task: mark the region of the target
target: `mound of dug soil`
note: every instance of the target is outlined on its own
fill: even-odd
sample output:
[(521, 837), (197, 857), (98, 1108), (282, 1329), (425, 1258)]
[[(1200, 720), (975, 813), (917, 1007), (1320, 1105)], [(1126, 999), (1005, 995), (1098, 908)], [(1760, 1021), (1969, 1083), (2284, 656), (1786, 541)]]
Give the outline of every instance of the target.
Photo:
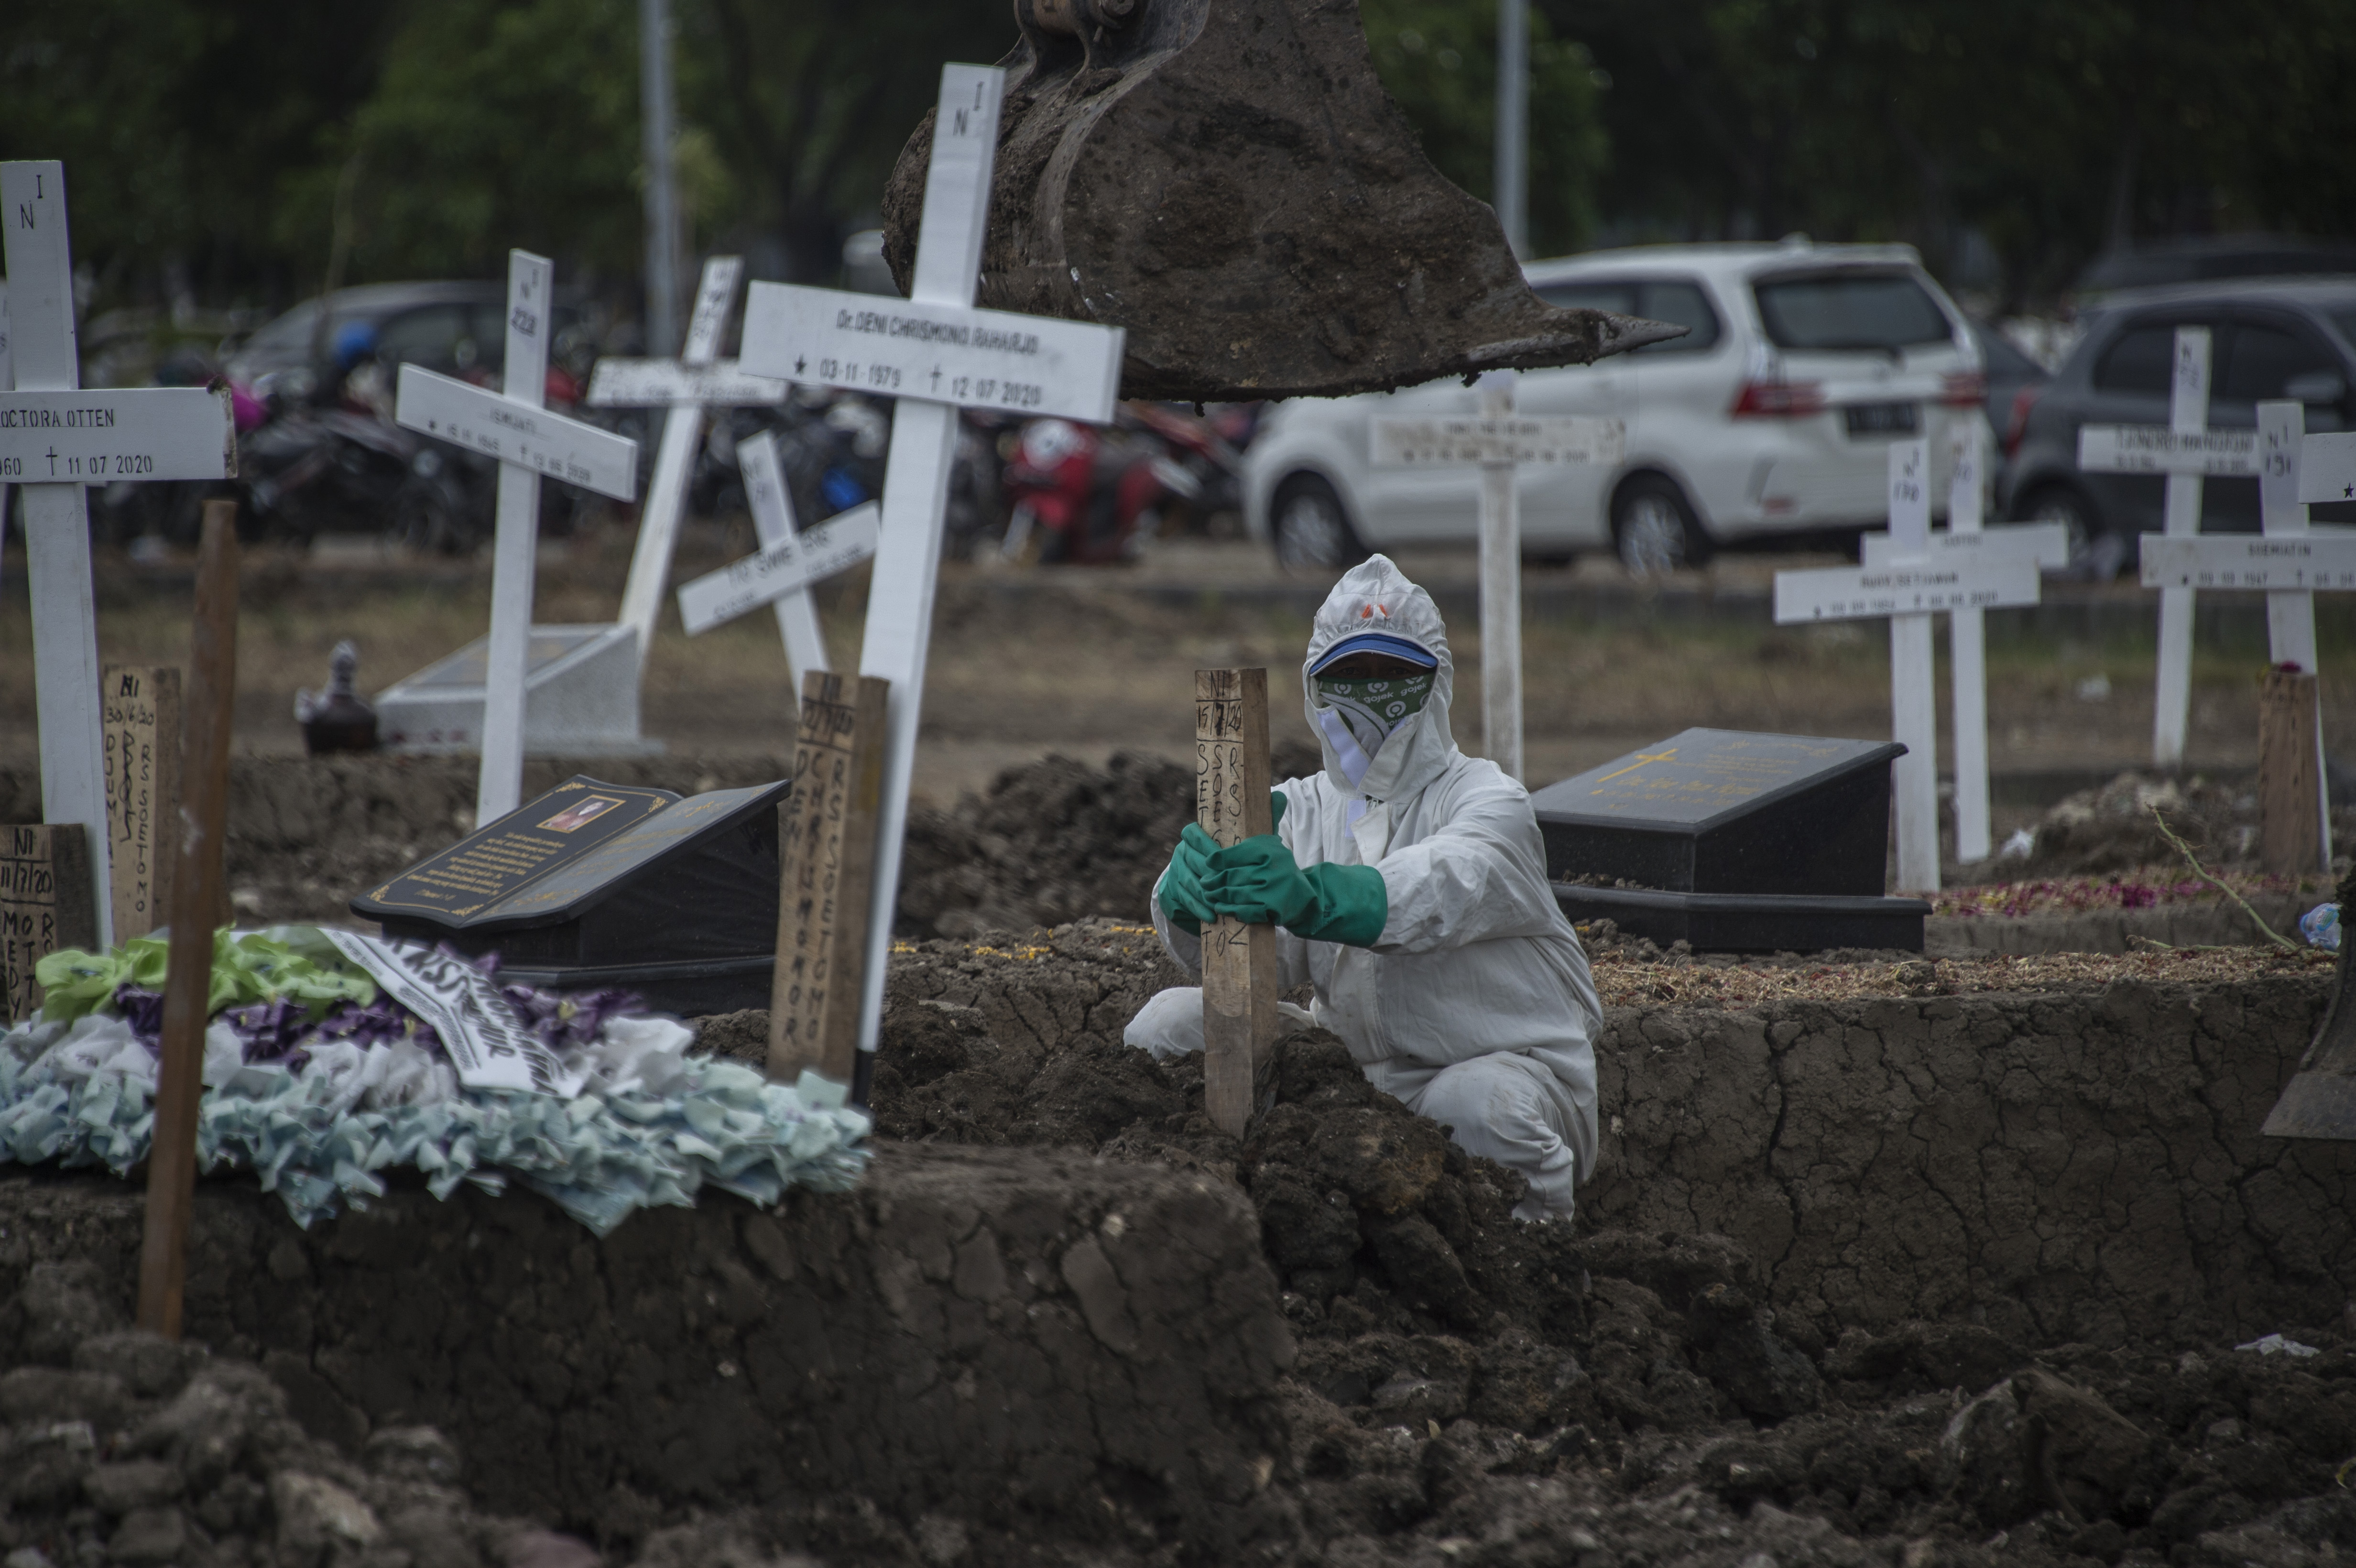
[[(2222, 784), (2199, 775), (2181, 779), (2126, 771), (2101, 787), (2072, 794), (2050, 809), (2033, 830), (2033, 849), (2025, 860), (2005, 863), (2005, 870), (2026, 876), (2110, 875), (2149, 867), (2181, 868), (2181, 857), (2161, 832), (2152, 815), (2156, 809), (2211, 868), (2255, 865), (2259, 840), (2259, 804), (2254, 783)], [(2332, 810), (2334, 843), (2345, 846), (2356, 826), (2356, 811)]]
[[(1968, 1319), (1823, 1331), (1826, 1320), (1777, 1315), (1749, 1249), (1728, 1236), (1521, 1225), (1508, 1218), (1521, 1179), (1457, 1149), (1438, 1128), (1366, 1085), (1334, 1037), (1312, 1029), (1282, 1043), (1271, 1093), (1240, 1142), (1219, 1136), (1204, 1116), (1199, 1060), (1159, 1066), (1119, 1038), (1139, 1002), (1179, 976), (1141, 929), (1090, 922), (994, 948), (929, 943), (896, 957), (873, 1095), (884, 1136), (915, 1140), (1071, 1147), (1110, 1158), (1163, 1161), (1237, 1181), (1249, 1195), (1300, 1344), (1288, 1395), (1303, 1561), (1526, 1563), (2314, 1563), (2356, 1549), (2356, 1496), (2332, 1484), (2356, 1450), (2356, 1313), (2286, 1331), (2298, 1349), (2268, 1355), (2230, 1342), (2040, 1345)], [(1641, 1013), (1614, 1008), (1612, 1047), (1624, 1058), (1653, 1033)]]
[[(905, 935), (970, 938), (990, 933), (1018, 933), (1094, 916), (1145, 920), (1151, 891), (1184, 824), (1195, 818), (1194, 771), (1162, 758), (1117, 752), (1103, 771), (1059, 754), (1002, 773), (985, 795), (966, 795), (953, 810), (914, 812), (907, 829), (899, 906), (899, 928)], [(1271, 773), (1278, 781), (1308, 774), (1323, 765), (1316, 750), (1291, 739), (1276, 747)]]

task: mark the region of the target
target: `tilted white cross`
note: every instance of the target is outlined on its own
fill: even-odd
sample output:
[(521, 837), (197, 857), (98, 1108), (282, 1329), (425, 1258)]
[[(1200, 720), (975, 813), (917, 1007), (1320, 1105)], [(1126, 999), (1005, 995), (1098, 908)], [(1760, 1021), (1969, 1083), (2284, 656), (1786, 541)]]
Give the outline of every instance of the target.
[(14, 390), (0, 379), (0, 483), (23, 485), (45, 821), (85, 825), (100, 944), (112, 942), (100, 667), (94, 611), (86, 485), (224, 478), (235, 474), (235, 430), (227, 389), (80, 389), (64, 177), (60, 162), (0, 163)]
[(944, 65), (909, 300), (769, 283), (751, 285), (741, 363), (752, 372), (896, 396), (882, 504), (882, 531), (872, 581), (859, 670), (890, 682), (861, 1015), (860, 1048), (872, 1053), (877, 1047), (946, 507), (960, 406), (986, 407), (1103, 423), (1111, 419), (1120, 372), (1123, 334), (1117, 328), (974, 308), (1005, 73), (998, 67)]
[(590, 406), (665, 406), (667, 411), (617, 622), (635, 630), (641, 668), (650, 648), (708, 409), (783, 404), (791, 390), (787, 381), (745, 374), (737, 362), (717, 359), (742, 271), (741, 258), (712, 257), (703, 268), (685, 345), (679, 360), (602, 358), (594, 370), (586, 399)]
[[(2317, 592), (2356, 592), (2356, 535), (2316, 535), (2309, 530), (2308, 504), (2356, 498), (2356, 434), (2304, 435), (2304, 406), (2297, 401), (2260, 401), (2253, 447), (2261, 492), (2261, 535), (2145, 536), (2141, 543), (2142, 584), (2188, 595), (2197, 591), (2262, 591), (2267, 592), (2270, 661), (2318, 672), (2312, 595)], [(2329, 870), (2331, 849), (2328, 798), (2321, 798), (2319, 870)], [(2317, 778), (2324, 776), (2323, 743), (2319, 711)]]
[(487, 645), (476, 821), (480, 825), (512, 811), (519, 804), (541, 478), (552, 476), (626, 502), (637, 495), (636, 443), (544, 409), (552, 268), (549, 260), (518, 250), (510, 251), (502, 392), (492, 392), (407, 363), (400, 370), (395, 412), (396, 423), (499, 460), (491, 620)]
[[(2167, 475), (2164, 534), (2176, 539), (2200, 534), (2204, 475), (2240, 476), (2257, 474), (2254, 432), (2209, 431), (2211, 336), (2206, 327), (2179, 326), (2174, 340), (2169, 426), (2084, 426), (2079, 432), (2078, 465), (2083, 471)], [(2173, 770), (2182, 763), (2189, 724), (2194, 602), (2193, 588), (2172, 586), (2162, 589), (2152, 759), (2156, 767)]]
[[(1955, 754), (1955, 808), (1958, 862), (1970, 865), (1987, 859), (1992, 851), (1987, 732), (1984, 611), (1964, 606), (1950, 612), (1952, 738)], [(1954, 429), (1947, 531), (1928, 536), (1933, 557), (1956, 560), (2021, 558), (2041, 570), (2065, 567), (2071, 555), (2067, 528), (2059, 524), (2030, 524), (1983, 528), (1983, 499), (1988, 433), (1985, 421), (1973, 418)], [(1889, 566), (1899, 550), (1889, 534), (1863, 535), (1862, 563), (1869, 567)]]
[(1936, 715), (1932, 622), (1935, 613), (2037, 603), (2040, 573), (2032, 554), (2015, 550), (1990, 559), (1968, 546), (1933, 545), (1929, 529), (1928, 444), (1919, 439), (1891, 444), (1889, 460), (1890, 560), (1885, 565), (1779, 572), (1775, 577), (1774, 619), (1778, 624), (1887, 616), (1890, 622), (1892, 733), (1908, 750), (1893, 765), (1898, 826), (1898, 881), (1908, 891), (1933, 891), (1940, 885), (1937, 824)]
[(1521, 696), (1520, 535), (1518, 471), (1521, 464), (1618, 464), (1624, 453), (1624, 421), (1590, 417), (1530, 417), (1515, 415), (1515, 375), (1494, 370), (1480, 377), (1481, 406), (1477, 417), (1378, 417), (1372, 421), (1371, 455), (1377, 467), (1479, 464), (1483, 474), (1479, 512), (1483, 742), (1487, 758), (1517, 782), (1524, 779), (1524, 715)]
[(766, 432), (738, 444), (739, 464), (762, 549), (682, 586), (677, 595), (683, 626), (693, 636), (768, 603), (774, 606), (797, 693), (804, 674), (830, 667), (809, 589), (816, 582), (873, 556), (879, 537), (880, 507), (871, 501), (847, 510), (801, 534), (795, 531), (791, 503), (774, 432)]

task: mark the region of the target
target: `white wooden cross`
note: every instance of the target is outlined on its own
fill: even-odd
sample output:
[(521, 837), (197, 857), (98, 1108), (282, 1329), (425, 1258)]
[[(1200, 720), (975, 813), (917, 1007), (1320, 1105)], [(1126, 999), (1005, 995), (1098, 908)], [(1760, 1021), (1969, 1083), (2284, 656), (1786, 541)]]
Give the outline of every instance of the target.
[(1934, 613), (2037, 603), (2040, 574), (2033, 554), (2014, 550), (1990, 558), (1965, 546), (1933, 546), (1929, 529), (1928, 443), (1919, 439), (1891, 444), (1889, 460), (1890, 560), (1884, 565), (1779, 572), (1775, 578), (1774, 619), (1778, 624), (1887, 616), (1890, 624), (1893, 738), (1908, 748), (1893, 767), (1898, 824), (1898, 881), (1908, 891), (1933, 891), (1940, 885), (1937, 824), (1936, 714), (1932, 621)]
[(717, 358), (742, 272), (741, 258), (714, 256), (704, 264), (684, 347), (679, 360), (604, 358), (597, 362), (585, 400), (592, 406), (665, 406), (667, 411), (617, 622), (635, 630), (641, 669), (650, 648), (708, 410), (713, 407), (781, 405), (791, 390), (787, 381), (745, 374), (737, 362)]
[(891, 394), (896, 398), (860, 671), (890, 681), (861, 1014), (860, 1049), (877, 1050), (944, 517), (961, 405), (1103, 423), (1112, 419), (1125, 337), (1120, 328), (975, 309), (1004, 77), (1001, 68), (950, 64), (943, 69), (909, 300), (756, 282), (748, 301), (741, 363), (752, 373)]
[[(2261, 490), (2263, 531), (2258, 535), (2145, 536), (2141, 561), (2143, 585), (2188, 595), (2196, 591), (2262, 591), (2267, 593), (2270, 662), (2318, 672), (2313, 593), (2356, 591), (2356, 535), (2310, 533), (2308, 504), (2356, 498), (2356, 436), (2342, 434), (2303, 435), (2305, 406), (2297, 401), (2260, 401), (2253, 446)], [(2319, 869), (2329, 871), (2331, 853), (2328, 800), (2319, 800)], [(2317, 777), (2324, 776), (2323, 744), (2319, 713)]]
[(0, 484), (23, 485), (45, 821), (85, 825), (100, 943), (112, 941), (99, 656), (95, 624), (86, 486), (101, 484), (223, 478), (235, 474), (235, 433), (228, 391), (196, 389), (80, 389), (66, 198), (60, 162), (0, 163), (0, 204), (5, 204), (5, 253), (9, 289), (13, 381), (0, 378)]
[(809, 587), (874, 555), (879, 536), (881, 511), (875, 502), (862, 503), (802, 533), (796, 533), (790, 496), (774, 432), (766, 432), (739, 443), (739, 464), (762, 549), (682, 586), (677, 595), (683, 626), (691, 637), (768, 603), (773, 604), (797, 694), (804, 674), (830, 668)]
[(492, 608), (487, 657), (476, 821), (481, 825), (514, 810), (519, 803), (531, 608), (536, 564), (540, 480), (545, 475), (628, 502), (637, 489), (635, 442), (544, 409), (552, 268), (545, 259), (516, 249), (510, 255), (502, 391), (495, 393), (408, 363), (400, 368), (395, 421), (407, 428), (495, 457), (499, 463)]
[[(1984, 610), (1967, 605), (1950, 613), (1952, 739), (1955, 754), (1955, 809), (1958, 862), (1974, 865), (1992, 854)], [(2069, 563), (2070, 543), (2066, 528), (2059, 524), (2030, 524), (1983, 528), (1988, 431), (1984, 421), (1971, 418), (1954, 429), (1948, 531), (1928, 536), (1933, 558), (1959, 560), (2022, 558), (2040, 570), (2059, 569)], [(1899, 552), (1890, 533), (1863, 535), (1862, 558), (1865, 567), (1888, 567)]]
[[(2179, 539), (2200, 534), (2204, 477), (2256, 475), (2255, 435), (2250, 432), (2212, 432), (2208, 429), (2211, 336), (2206, 327), (2179, 326), (2174, 336), (2169, 426), (2084, 426), (2079, 432), (2078, 466), (2087, 472), (2166, 474), (2165, 536)], [(2162, 589), (2153, 743), (2154, 766), (2173, 771), (2182, 763), (2189, 724), (2194, 589), (2173, 586)]]
[(1624, 454), (1624, 421), (1588, 417), (1526, 417), (1514, 414), (1516, 376), (1511, 371), (1492, 371), (1480, 377), (1481, 411), (1476, 417), (1379, 417), (1372, 421), (1372, 456), (1376, 467), (1478, 464), (1481, 468), (1480, 548), (1483, 747), (1488, 758), (1516, 782), (1524, 778), (1524, 717), (1521, 693), (1520, 535), (1518, 471), (1521, 464), (1618, 464)]

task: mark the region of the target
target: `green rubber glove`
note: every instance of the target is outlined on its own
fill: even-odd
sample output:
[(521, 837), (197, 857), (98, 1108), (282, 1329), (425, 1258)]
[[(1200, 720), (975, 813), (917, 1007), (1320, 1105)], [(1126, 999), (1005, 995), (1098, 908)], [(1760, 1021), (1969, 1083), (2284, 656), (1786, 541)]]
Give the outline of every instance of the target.
[(1199, 935), (1202, 925), (1215, 921), (1216, 914), (1202, 888), (1209, 857), (1218, 849), (1216, 843), (1198, 824), (1189, 823), (1183, 830), (1160, 884), (1159, 900), (1173, 926), (1193, 935)]
[[(1214, 921), (1217, 916), (1201, 889), (1208, 858), (1218, 850), (1217, 843), (1197, 824), (1187, 824), (1159, 887), (1161, 906), (1175, 928), (1198, 936), (1202, 924)], [(1271, 791), (1271, 824), (1280, 826), (1288, 803), (1282, 791)]]
[(1380, 871), (1372, 867), (1321, 864), (1303, 869), (1277, 836), (1254, 837), (1210, 856), (1201, 889), (1217, 912), (1252, 923), (1277, 923), (1300, 937), (1370, 948), (1378, 940), (1387, 920), (1387, 894)]

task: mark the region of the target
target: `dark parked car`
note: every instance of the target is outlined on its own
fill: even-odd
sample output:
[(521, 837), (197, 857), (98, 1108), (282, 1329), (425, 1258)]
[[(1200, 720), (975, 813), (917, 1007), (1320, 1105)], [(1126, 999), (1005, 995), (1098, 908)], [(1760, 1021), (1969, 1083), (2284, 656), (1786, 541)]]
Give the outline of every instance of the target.
[[(495, 281), (453, 281), (363, 285), (337, 290), (328, 302), (329, 320), (326, 332), (319, 332), (321, 300), (305, 301), (260, 328), (230, 356), (225, 368), (230, 379), (250, 386), (291, 371), (316, 378), (328, 373), (333, 349), (337, 335), (350, 323), (364, 323), (374, 328), (374, 356), (389, 367), (409, 362), (455, 377), (497, 372), (504, 360), (506, 285)], [(584, 317), (577, 305), (559, 298), (554, 312), (554, 360), (561, 363), (579, 353)], [(288, 388), (299, 398), (308, 388)]]
[[(2257, 401), (2289, 399), (2303, 402), (2309, 433), (2356, 428), (2356, 276), (2199, 284), (2115, 294), (2095, 315), (2067, 362), (2051, 381), (2017, 392), (2006, 419), (1997, 504), (2012, 518), (2066, 523), (2096, 576), (2131, 567), (2136, 558), (2135, 535), (2162, 528), (2165, 476), (2081, 473), (2075, 461), (2082, 425), (2167, 425), (2174, 339), (2178, 326), (2206, 326), (2211, 334), (2210, 426), (2219, 429), (2254, 429)], [(2202, 510), (2204, 532), (2256, 532), (2260, 522), (2256, 479), (2207, 478)], [(2336, 505), (2310, 509), (2318, 522), (2356, 522), (2356, 508)]]
[(1975, 317), (1966, 323), (1980, 351), (1987, 385), (1985, 410), (1995, 437), (2003, 437), (2007, 415), (2021, 389), (2043, 384), (2051, 373), (2002, 335), (1997, 327)]

